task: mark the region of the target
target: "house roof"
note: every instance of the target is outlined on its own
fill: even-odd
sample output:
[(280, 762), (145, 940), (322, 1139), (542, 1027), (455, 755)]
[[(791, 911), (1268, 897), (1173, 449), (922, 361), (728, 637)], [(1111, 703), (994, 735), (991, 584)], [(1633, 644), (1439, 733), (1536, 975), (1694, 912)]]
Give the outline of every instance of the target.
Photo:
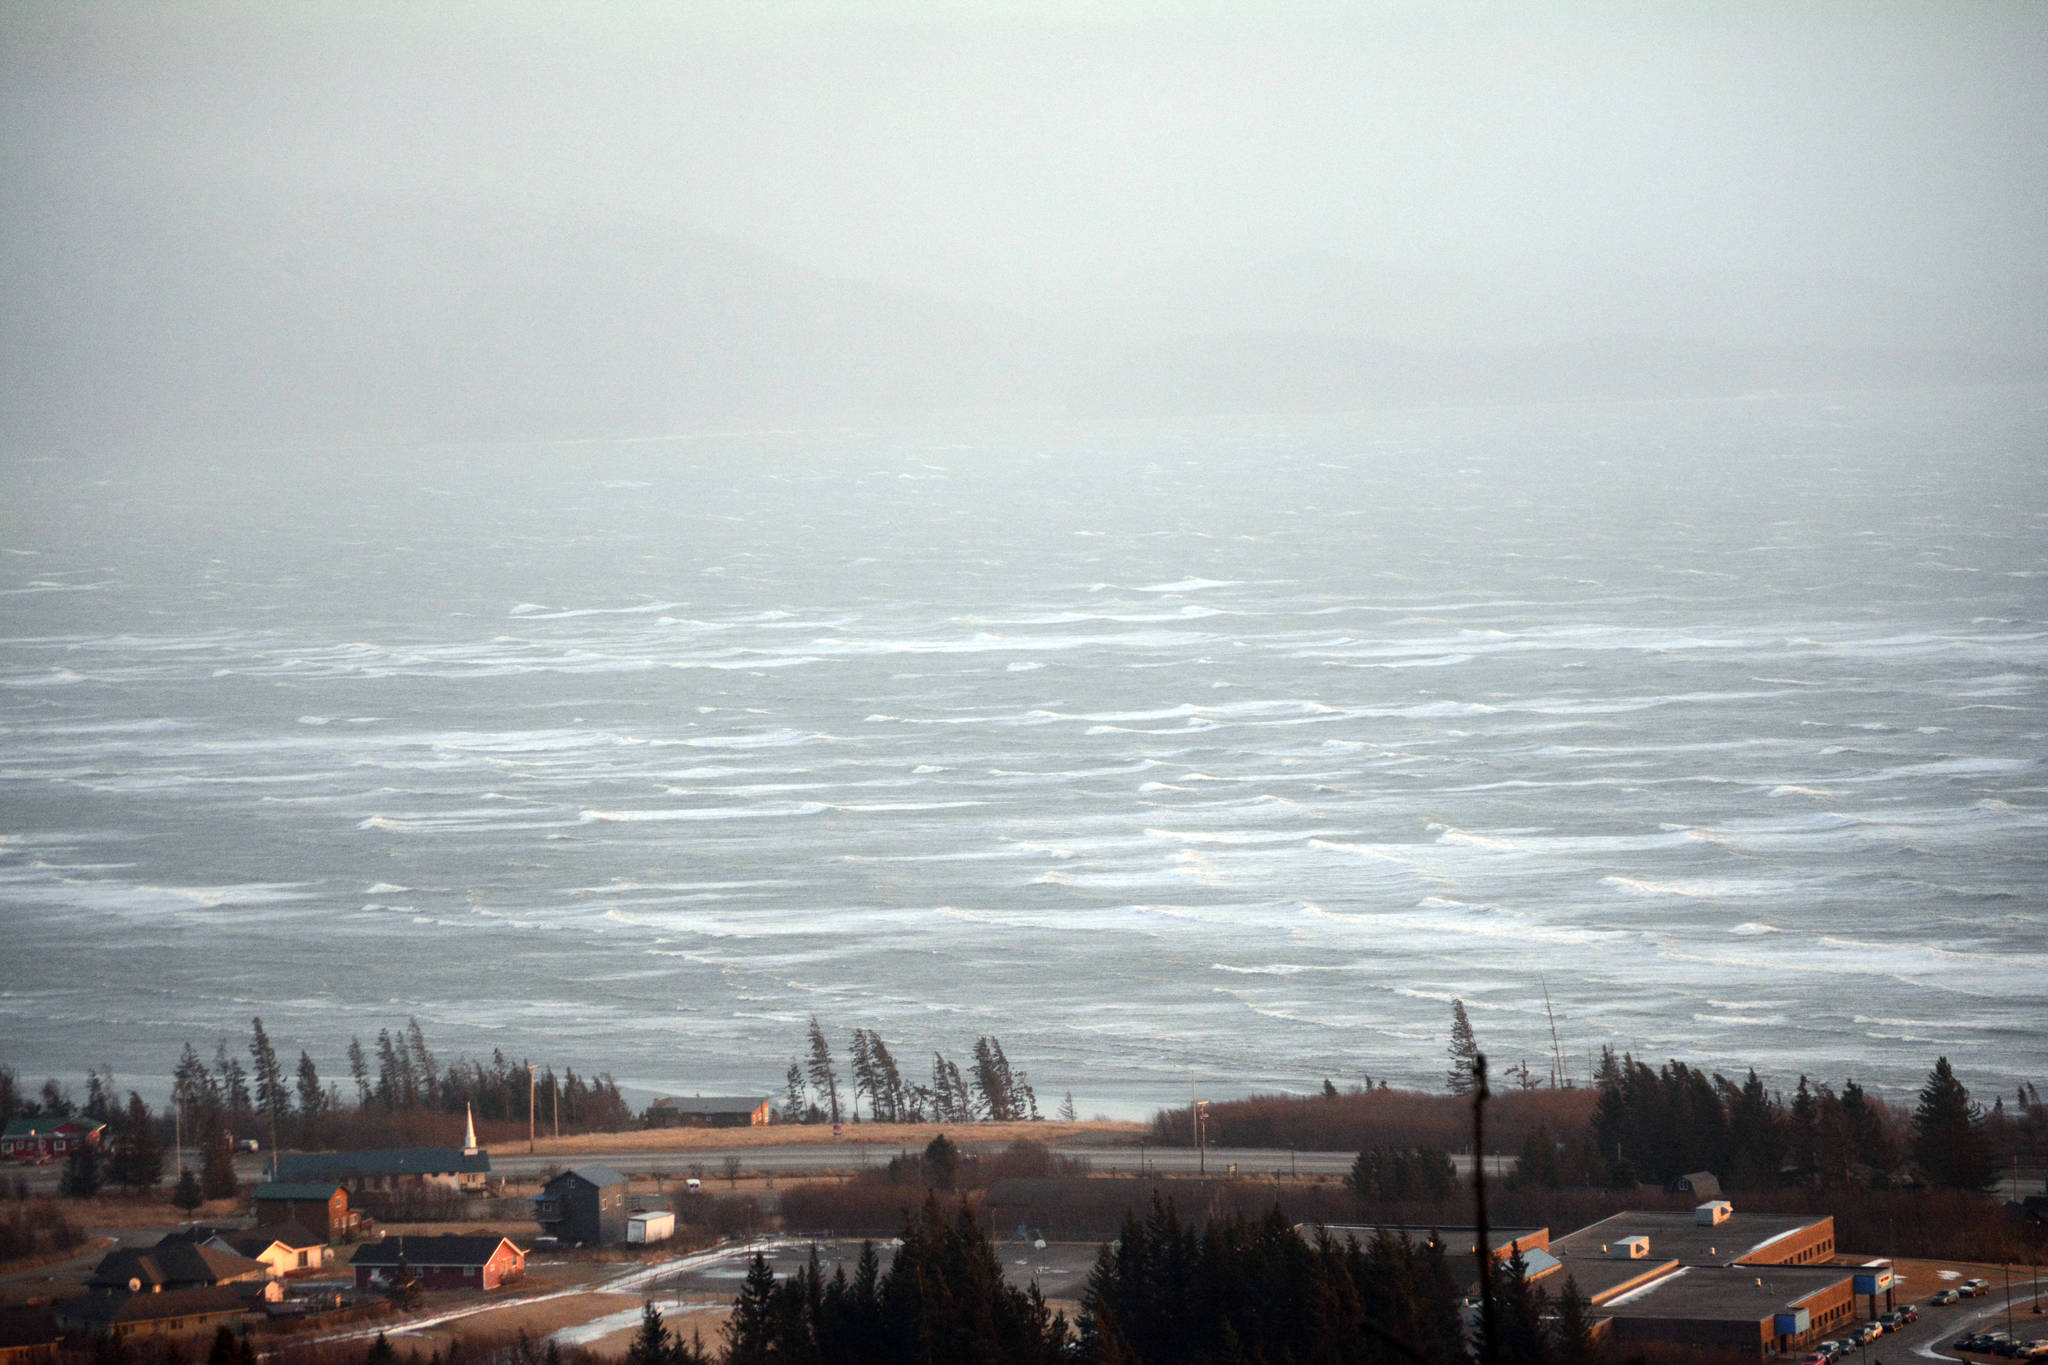
[(56, 1305), (54, 1310), (59, 1318), (110, 1326), (179, 1317), (237, 1314), (244, 1310), (242, 1300), (233, 1288), (226, 1285), (172, 1290), (156, 1293), (100, 1294), (66, 1300)]
[(767, 1096), (693, 1096), (689, 1097), (665, 1097), (654, 1101), (650, 1108), (680, 1114), (707, 1115), (751, 1114), (772, 1100)]
[(13, 1306), (0, 1307), (0, 1350), (53, 1344), (60, 1339), (61, 1333), (49, 1306)]
[(241, 1255), (253, 1257), (275, 1245), (280, 1245), (291, 1251), (324, 1246), (326, 1239), (314, 1235), (295, 1223), (286, 1223), (266, 1225), (239, 1232), (221, 1234), (220, 1239)]
[(599, 1189), (627, 1182), (628, 1178), (607, 1165), (599, 1163), (589, 1163), (576, 1166), (555, 1176), (544, 1184), (543, 1189), (550, 1189), (573, 1176)]
[(0, 1139), (18, 1139), (63, 1133), (89, 1133), (101, 1131), (107, 1126), (103, 1123), (73, 1117), (59, 1118), (16, 1119), (9, 1121), (0, 1133)]
[(193, 1225), (166, 1234), (159, 1239), (155, 1246), (161, 1248), (177, 1244), (203, 1244), (216, 1238), (232, 1235), (233, 1229), (208, 1225)]
[(260, 1262), (211, 1245), (201, 1245), (187, 1240), (166, 1241), (149, 1250), (121, 1249), (107, 1253), (88, 1280), (92, 1287), (126, 1291), (138, 1285), (144, 1289), (222, 1285), (235, 1280), (266, 1276), (267, 1268)]
[(477, 1267), (489, 1263), (501, 1246), (511, 1244), (515, 1251), (522, 1251), (507, 1238), (496, 1234), (441, 1234), (431, 1235), (394, 1236), (358, 1248), (350, 1263), (356, 1267), (395, 1266), (401, 1258), (412, 1268), (447, 1266)]
[(324, 1203), (330, 1200), (337, 1191), (345, 1191), (345, 1187), (336, 1182), (280, 1182), (266, 1183), (258, 1186), (254, 1195), (256, 1201), (316, 1201)]
[(280, 1183), (404, 1175), (487, 1174), (491, 1169), (487, 1151), (468, 1152), (460, 1146), (369, 1150), (282, 1156), (277, 1159), (275, 1178)]

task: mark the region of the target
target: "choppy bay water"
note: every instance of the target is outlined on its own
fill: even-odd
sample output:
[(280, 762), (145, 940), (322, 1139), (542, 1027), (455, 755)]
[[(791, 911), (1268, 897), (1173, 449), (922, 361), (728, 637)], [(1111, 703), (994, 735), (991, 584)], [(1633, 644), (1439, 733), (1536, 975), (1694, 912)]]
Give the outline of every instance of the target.
[(1986, 1093), (2048, 1070), (2048, 815), (2043, 736), (2048, 637), (2048, 393), (2008, 391), (1175, 423), (766, 433), (511, 447), (14, 453), (0, 523), (0, 1057), (31, 1079), (110, 1066), (122, 1084), (159, 1089), (183, 1039), (244, 1038), (250, 1015), (340, 1079), (346, 1038), (417, 1015), (441, 1053), (504, 1051), (614, 1075), (642, 1092), (772, 1090), (814, 1012), (836, 1033), (873, 1026), (906, 1063), (995, 1032), (1050, 1102), (1070, 1087), (1083, 1111), (1136, 1112), (1189, 1093), (1440, 1076), (1450, 997), (1463, 997), (1495, 1061), (1546, 1066), (1545, 982), (1573, 1072), (1599, 1047), (1911, 1088), (1940, 1053)]

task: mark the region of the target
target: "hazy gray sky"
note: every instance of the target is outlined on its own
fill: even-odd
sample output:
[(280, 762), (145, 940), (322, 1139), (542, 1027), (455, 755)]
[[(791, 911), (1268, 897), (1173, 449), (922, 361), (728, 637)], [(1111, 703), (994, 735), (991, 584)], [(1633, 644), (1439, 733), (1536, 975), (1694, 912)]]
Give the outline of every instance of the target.
[(1620, 332), (2007, 345), (2033, 325), (2048, 236), (2048, 4), (1728, 4), (1013, 5), (12, 4), (5, 15), (3, 162), (16, 195), (83, 181), (162, 196), (230, 199), (256, 191), (514, 197), (560, 207), (654, 213), (818, 268), (1130, 337), (1263, 327), (1477, 341)]

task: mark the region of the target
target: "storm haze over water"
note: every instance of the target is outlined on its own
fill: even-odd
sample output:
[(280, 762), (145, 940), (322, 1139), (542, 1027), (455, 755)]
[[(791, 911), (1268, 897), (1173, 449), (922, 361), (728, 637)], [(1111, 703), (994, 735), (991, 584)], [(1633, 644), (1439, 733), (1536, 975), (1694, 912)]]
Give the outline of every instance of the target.
[(901, 1057), (995, 1033), (1047, 1092), (1073, 1087), (1086, 1111), (1168, 1101), (1196, 1077), (1219, 1090), (1377, 1077), (1433, 1085), (1453, 995), (1496, 1057), (1546, 1070), (1545, 981), (1575, 1073), (1599, 1045), (1904, 1088), (1941, 1052), (1984, 1082), (2041, 1071), (2048, 807), (2042, 783), (2044, 392), (2001, 390), (1290, 418), (843, 431), (535, 447), (350, 448), (291, 463), (48, 461), (9, 474), (0, 771), (9, 818), (0, 857), (11, 944), (0, 985), (15, 1059), (35, 1070), (160, 1073), (178, 1044), (263, 1017), (272, 1036), (337, 1067), (347, 1037), (417, 1015), (440, 1046), (552, 1058), (647, 1090), (772, 1088), (808, 1019), (879, 1029)]
[(2048, 7), (1993, 4), (1350, 5), (257, 5), (9, 5), (0, 21), (0, 1060), (32, 1080), (100, 1068), (157, 1095), (181, 1045), (265, 1027), (338, 1077), (346, 1040), (417, 1016), (437, 1049), (610, 1071), (633, 1093), (774, 1089), (807, 1021), (878, 1029), (901, 1059), (996, 1034), (1046, 1097), (1072, 1088), (1084, 1113), (1260, 1088), (1441, 1080), (1450, 999), (1463, 998), (1495, 1063), (1548, 1071), (1547, 989), (1573, 1076), (1601, 1048), (1906, 1090), (1941, 1053), (1987, 1095), (2048, 1065), (2043, 577), (2048, 565)]

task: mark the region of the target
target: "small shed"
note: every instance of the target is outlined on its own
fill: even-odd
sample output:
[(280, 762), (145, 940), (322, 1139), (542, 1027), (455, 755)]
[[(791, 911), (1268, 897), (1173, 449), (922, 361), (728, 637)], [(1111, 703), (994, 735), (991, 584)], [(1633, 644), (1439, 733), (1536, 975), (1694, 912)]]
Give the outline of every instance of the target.
[(644, 1244), (664, 1241), (673, 1236), (675, 1227), (675, 1214), (667, 1209), (631, 1214), (627, 1221), (626, 1242), (637, 1244)]
[(1711, 1171), (1697, 1171), (1680, 1175), (1670, 1183), (1669, 1192), (1681, 1195), (1689, 1195), (1703, 1202), (1719, 1201), (1723, 1193), (1717, 1176)]
[(627, 1237), (626, 1177), (608, 1166), (595, 1163), (570, 1168), (546, 1182), (533, 1202), (535, 1219), (545, 1233), (564, 1243), (599, 1245), (620, 1243)]

